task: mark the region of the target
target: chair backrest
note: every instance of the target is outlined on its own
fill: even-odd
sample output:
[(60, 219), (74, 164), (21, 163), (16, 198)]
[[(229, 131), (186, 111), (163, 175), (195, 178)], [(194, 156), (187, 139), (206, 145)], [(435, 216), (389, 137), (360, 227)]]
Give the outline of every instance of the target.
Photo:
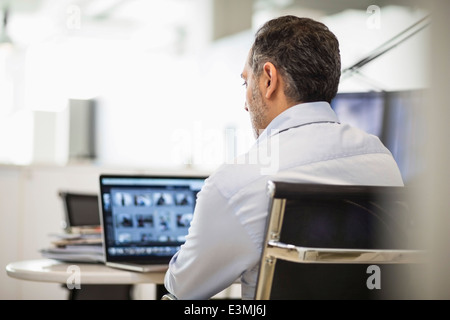
[(269, 181), (268, 190), (271, 198), (266, 227), (266, 238), (264, 243), (256, 292), (256, 299), (403, 299), (417, 298), (417, 290), (414, 281), (396, 281), (414, 275), (424, 258), (424, 251), (415, 248), (418, 223), (408, 205), (407, 187), (358, 186), (290, 183)]

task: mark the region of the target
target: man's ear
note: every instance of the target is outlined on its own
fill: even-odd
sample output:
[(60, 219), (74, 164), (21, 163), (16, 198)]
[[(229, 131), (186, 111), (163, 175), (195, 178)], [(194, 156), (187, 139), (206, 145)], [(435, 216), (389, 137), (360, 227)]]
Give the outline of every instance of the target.
[(278, 72), (274, 65), (270, 62), (266, 62), (263, 67), (263, 77), (262, 77), (264, 82), (263, 85), (263, 91), (261, 92), (265, 92), (265, 97), (269, 100), (276, 90), (279, 84), (278, 79)]

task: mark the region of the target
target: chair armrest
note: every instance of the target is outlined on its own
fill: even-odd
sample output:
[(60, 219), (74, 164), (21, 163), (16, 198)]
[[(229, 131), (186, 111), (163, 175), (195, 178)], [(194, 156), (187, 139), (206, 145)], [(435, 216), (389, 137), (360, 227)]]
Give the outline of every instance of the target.
[(289, 244), (282, 243), (278, 241), (269, 241), (266, 250), (266, 256), (290, 261), (300, 263), (329, 263), (352, 264), (370, 264), (374, 263), (385, 264), (408, 263), (423, 263), (426, 261), (425, 252), (420, 250), (387, 250), (353, 249), (314, 248), (306, 247), (301, 247)]
[(161, 298), (161, 300), (178, 300), (175, 295), (174, 295), (170, 293), (166, 293), (168, 294), (164, 294)]

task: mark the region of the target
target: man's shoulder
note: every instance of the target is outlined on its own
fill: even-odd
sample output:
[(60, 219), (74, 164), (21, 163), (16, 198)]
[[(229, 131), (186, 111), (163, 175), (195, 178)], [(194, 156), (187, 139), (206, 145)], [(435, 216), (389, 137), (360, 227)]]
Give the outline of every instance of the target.
[(208, 180), (226, 197), (230, 197), (243, 188), (260, 179), (264, 179), (265, 176), (261, 174), (261, 167), (257, 164), (245, 162), (245, 161), (238, 157), (232, 162), (223, 164), (211, 174)]

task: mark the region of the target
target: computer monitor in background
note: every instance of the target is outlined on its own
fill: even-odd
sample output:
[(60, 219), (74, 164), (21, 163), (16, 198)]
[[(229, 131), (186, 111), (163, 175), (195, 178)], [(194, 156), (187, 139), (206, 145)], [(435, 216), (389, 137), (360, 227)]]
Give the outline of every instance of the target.
[(423, 90), (413, 90), (409, 91), (383, 92), (370, 92), (338, 93), (331, 104), (342, 124), (347, 123), (379, 137), (386, 147), (390, 150), (398, 164), (405, 184), (411, 182), (420, 174), (422, 167), (419, 150), (424, 144), (424, 129), (420, 121), (419, 110), (423, 105), (424, 99), (424, 94)]
[(385, 103), (385, 93), (381, 92), (358, 92), (356, 93), (339, 93), (333, 100), (331, 105), (341, 122), (361, 129), (369, 133), (380, 137), (383, 129), (383, 119)]
[(59, 194), (63, 202), (65, 214), (65, 218), (63, 222), (63, 228), (69, 232), (77, 228), (91, 228), (100, 227), (100, 217), (99, 200), (97, 194), (72, 192), (68, 191), (60, 191)]

